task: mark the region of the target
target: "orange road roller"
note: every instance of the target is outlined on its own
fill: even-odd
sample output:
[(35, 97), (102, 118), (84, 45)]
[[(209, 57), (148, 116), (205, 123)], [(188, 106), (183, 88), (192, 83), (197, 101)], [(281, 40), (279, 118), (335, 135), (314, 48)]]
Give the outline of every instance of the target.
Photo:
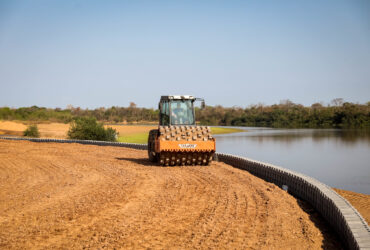
[(216, 142), (211, 133), (210, 127), (206, 126), (197, 126), (195, 120), (195, 116), (194, 101), (201, 101), (201, 108), (205, 107), (204, 99), (186, 95), (173, 95), (169, 96), (161, 96), (159, 104), (159, 125), (158, 129), (151, 130), (148, 139), (148, 154), (150, 162), (156, 162), (163, 166), (190, 165), (209, 165), (212, 159), (216, 149)]

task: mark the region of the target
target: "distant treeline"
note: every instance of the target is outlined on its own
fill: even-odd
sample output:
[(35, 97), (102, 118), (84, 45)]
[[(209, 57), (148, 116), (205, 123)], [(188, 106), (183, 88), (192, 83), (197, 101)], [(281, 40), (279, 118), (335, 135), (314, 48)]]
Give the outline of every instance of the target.
[[(370, 129), (370, 101), (366, 104), (359, 104), (344, 102), (340, 99), (335, 99), (332, 105), (325, 106), (319, 103), (316, 103), (308, 107), (288, 101), (284, 101), (278, 104), (268, 106), (264, 105), (252, 105), (246, 108), (235, 107), (227, 108), (220, 106), (208, 106), (202, 110), (196, 108), (196, 116), (200, 124), (207, 125), (242, 126), (286, 128), (351, 128)], [(122, 107), (100, 108), (92, 110), (69, 106), (67, 109), (55, 108), (57, 109), (44, 108), (35, 106), (15, 109), (6, 107), (0, 108), (0, 119), (5, 120), (45, 121), (62, 122), (66, 123), (71, 122), (74, 117), (84, 117), (82, 116), (94, 117), (99, 121), (108, 123), (135, 122), (158, 122), (158, 110), (143, 108), (138, 108), (133, 102), (129, 107)]]
[(69, 123), (76, 117), (94, 117), (99, 121), (111, 123), (131, 122), (152, 121), (158, 120), (158, 110), (143, 108), (137, 108), (135, 104), (131, 104), (130, 107), (124, 107), (98, 108), (93, 110), (70, 106), (65, 109), (56, 108), (54, 109), (34, 106), (30, 107), (24, 107), (15, 109), (6, 107), (0, 108), (0, 119), (7, 120), (36, 121), (45, 121)]
[(247, 108), (225, 108), (220, 106), (212, 107), (208, 107), (203, 110), (199, 110), (197, 118), (202, 124), (236, 126), (264, 127), (283, 128), (351, 128), (370, 129), (370, 101), (366, 104), (357, 104), (346, 102), (344, 103), (340, 102), (335, 105), (329, 106), (325, 106), (317, 102), (309, 107), (287, 101), (281, 103), (269, 106), (259, 105), (253, 105)]

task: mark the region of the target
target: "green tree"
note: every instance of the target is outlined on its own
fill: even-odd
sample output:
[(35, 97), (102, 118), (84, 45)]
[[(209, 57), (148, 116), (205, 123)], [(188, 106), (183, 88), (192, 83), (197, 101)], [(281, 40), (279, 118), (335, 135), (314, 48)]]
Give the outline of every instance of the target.
[(94, 117), (78, 117), (73, 120), (70, 126), (68, 133), (68, 137), (72, 139), (89, 140), (112, 141), (116, 141), (117, 135), (117, 130), (110, 128), (105, 129), (102, 123), (98, 123)]
[(37, 125), (29, 125), (25, 131), (24, 130), (23, 135), (27, 137), (31, 137), (38, 138), (40, 136)]

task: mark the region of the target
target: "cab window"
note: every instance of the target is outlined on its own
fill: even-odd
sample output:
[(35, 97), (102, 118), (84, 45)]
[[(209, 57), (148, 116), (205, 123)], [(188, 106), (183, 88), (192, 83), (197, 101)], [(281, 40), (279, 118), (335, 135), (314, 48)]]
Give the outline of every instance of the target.
[(162, 107), (160, 113), (160, 121), (162, 126), (168, 126), (170, 122), (169, 111), (169, 103), (167, 101), (162, 103)]
[(194, 118), (192, 101), (190, 100), (184, 100), (186, 101), (180, 100), (175, 100), (170, 103), (171, 107), (171, 124), (174, 125), (193, 125), (194, 123)]

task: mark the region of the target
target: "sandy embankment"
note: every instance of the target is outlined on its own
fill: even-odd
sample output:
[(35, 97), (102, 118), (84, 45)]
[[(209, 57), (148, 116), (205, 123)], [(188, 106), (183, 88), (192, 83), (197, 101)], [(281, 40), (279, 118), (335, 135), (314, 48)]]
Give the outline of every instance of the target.
[[(69, 128), (69, 124), (57, 123), (38, 123), (37, 126), (41, 137), (60, 138), (66, 138), (67, 136), (67, 132)], [(23, 136), (23, 131), (26, 130), (28, 125), (24, 123), (9, 121), (0, 121), (0, 135), (10, 135)]]
[(86, 247), (97, 248), (101, 247), (146, 248), (252, 248), (263, 249), (272, 248), (315, 249), (323, 247), (337, 249), (339, 246), (336, 238), (314, 211), (273, 184), (264, 181), (246, 172), (215, 161), (211, 166), (175, 167), (159, 167), (149, 164), (145, 151), (113, 147), (102, 147), (89, 145), (27, 142), (0, 140), (0, 248), (81, 248)]
[[(40, 123), (37, 124), (41, 137), (52, 138), (67, 138), (67, 133), (70, 125), (61, 123)], [(20, 122), (6, 121), (0, 121), (0, 135), (11, 135), (22, 136), (24, 131), (27, 127), (27, 125)], [(127, 125), (123, 126), (117, 125), (105, 125), (105, 127), (111, 127), (117, 130), (120, 136), (124, 136), (133, 134), (137, 133), (148, 132), (157, 126), (133, 125)]]
[[(370, 221), (370, 195), (358, 193), (337, 189), (335, 189), (338, 193), (347, 199), (362, 215), (366, 219), (369, 224)], [(69, 124), (57, 123), (39, 123), (38, 126), (41, 136), (41, 137), (58, 138), (67, 138), (67, 132), (69, 128)], [(0, 135), (6, 134), (9, 135), (15, 135), (22, 136), (24, 131), (28, 126), (20, 122), (6, 121), (0, 121)], [(156, 126), (127, 126), (109, 125), (109, 127), (112, 127), (118, 131), (121, 136), (131, 135), (136, 133), (140, 133), (147, 132)]]

